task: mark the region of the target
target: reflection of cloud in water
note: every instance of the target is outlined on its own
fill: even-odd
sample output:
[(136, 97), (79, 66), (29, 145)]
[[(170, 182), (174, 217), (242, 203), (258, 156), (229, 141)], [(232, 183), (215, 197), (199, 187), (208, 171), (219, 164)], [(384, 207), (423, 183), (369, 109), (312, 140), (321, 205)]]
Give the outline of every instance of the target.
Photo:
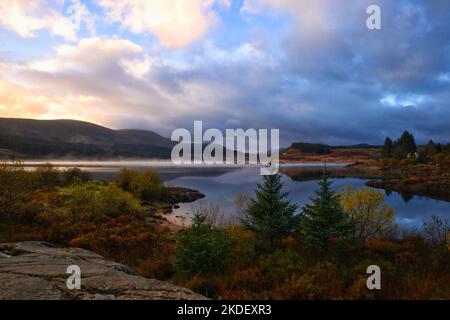
[[(256, 184), (262, 182), (262, 177), (259, 173), (259, 168), (255, 169), (254, 167), (245, 167), (238, 170), (234, 170), (223, 175), (219, 177), (214, 177), (214, 181), (221, 184), (236, 185), (241, 185), (242, 183), (249, 184)], [(242, 180), (245, 179), (245, 181)]]
[(402, 226), (409, 227), (415, 227), (420, 226), (423, 221), (423, 219), (417, 219), (419, 218), (414, 219), (406, 218), (397, 218), (397, 222)]
[[(259, 174), (259, 168), (251, 167), (246, 167), (241, 169), (230, 171), (220, 176), (210, 177), (199, 177), (189, 174), (189, 177), (177, 178), (170, 181), (170, 185), (175, 185), (193, 188), (199, 190), (207, 196), (205, 198), (190, 204), (183, 204), (174, 212), (178, 213), (191, 212), (193, 207), (203, 205), (209, 203), (217, 204), (223, 207), (228, 214), (233, 214), (235, 210), (234, 200), (236, 195), (242, 192), (247, 194), (253, 197), (256, 184), (261, 182), (262, 178)], [(448, 219), (450, 215), (450, 203), (417, 196), (405, 202), (400, 194), (393, 192), (389, 195), (385, 195), (386, 203), (397, 210), (396, 220), (403, 227), (413, 228), (421, 226), (423, 220), (430, 220), (433, 214)], [(315, 192), (318, 188), (318, 180), (300, 181), (294, 181), (285, 175), (283, 175), (283, 181), (285, 190), (290, 192), (290, 199), (301, 207), (310, 202), (310, 198), (315, 197)], [(356, 188), (371, 188), (364, 185), (366, 179), (352, 178), (332, 178), (332, 189), (337, 190), (348, 184)]]
[[(166, 161), (155, 162), (149, 161), (124, 161), (108, 162), (102, 161), (80, 162), (75, 161), (54, 163), (63, 167), (80, 167), (84, 170), (91, 172), (95, 179), (111, 180), (116, 174), (120, 167), (127, 166), (143, 171), (151, 167), (159, 172), (169, 185), (192, 188), (201, 191), (207, 197), (190, 204), (181, 204), (180, 209), (175, 210), (175, 214), (191, 212), (193, 207), (209, 203), (220, 205), (229, 214), (233, 214), (235, 210), (234, 199), (238, 193), (245, 193), (253, 197), (256, 184), (262, 181), (259, 166), (230, 167), (212, 167), (204, 166), (190, 167), (176, 166)], [(385, 193), (386, 203), (396, 209), (397, 214), (396, 219), (401, 226), (412, 228), (421, 226), (423, 220), (430, 220), (433, 214), (444, 218), (450, 218), (450, 202), (435, 200), (424, 197), (416, 196), (405, 200), (398, 192)], [(322, 165), (307, 165), (296, 166), (305, 181), (295, 181), (284, 174), (282, 178), (286, 191), (290, 192), (290, 199), (301, 207), (310, 202), (310, 198), (315, 196), (315, 192), (318, 188), (318, 180), (323, 169)], [(366, 179), (352, 178), (331, 178), (333, 190), (340, 190), (344, 185), (349, 184), (357, 188), (370, 188), (364, 185)], [(339, 165), (327, 164), (328, 170), (336, 173), (347, 169)], [(42, 164), (42, 162), (27, 163), (31, 167)], [(282, 167), (292, 167), (295, 165), (282, 165)], [(318, 174), (314, 177), (314, 171)]]

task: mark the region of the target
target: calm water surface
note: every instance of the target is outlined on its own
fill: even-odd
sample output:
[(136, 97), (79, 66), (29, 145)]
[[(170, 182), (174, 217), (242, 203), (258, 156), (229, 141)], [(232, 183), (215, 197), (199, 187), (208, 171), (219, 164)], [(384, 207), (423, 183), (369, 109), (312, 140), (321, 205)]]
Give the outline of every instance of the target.
[[(190, 204), (181, 204), (180, 208), (174, 210), (174, 215), (182, 215), (193, 212), (198, 207), (213, 205), (219, 205), (227, 215), (233, 215), (236, 211), (234, 201), (237, 194), (245, 193), (253, 197), (256, 184), (262, 181), (258, 166), (238, 166), (234, 165), (217, 167), (193, 166), (175, 166), (170, 162), (162, 161), (52, 161), (56, 167), (78, 167), (90, 172), (96, 179), (111, 180), (120, 168), (125, 166), (143, 170), (151, 167), (158, 171), (169, 185), (192, 188), (200, 191), (205, 194), (205, 198)], [(450, 218), (450, 202), (435, 200), (424, 197), (415, 196), (410, 199), (405, 199), (399, 193), (393, 192), (385, 196), (386, 203), (395, 208), (397, 213), (396, 220), (402, 227), (413, 228), (420, 228), (423, 220), (429, 220), (433, 214), (445, 218)], [(283, 173), (282, 179), (286, 191), (290, 191), (290, 199), (301, 207), (309, 202), (311, 197), (315, 196), (315, 192), (318, 188), (318, 177), (307, 181), (295, 181)], [(331, 178), (333, 190), (338, 190), (347, 185), (351, 185), (356, 188), (365, 187), (364, 182), (368, 179), (352, 178)], [(293, 165), (289, 165), (310, 170), (315, 167), (319, 173), (323, 168), (315, 164), (309, 164)], [(42, 162), (25, 162), (31, 168), (42, 164)], [(343, 166), (338, 164), (327, 164), (328, 167)]]

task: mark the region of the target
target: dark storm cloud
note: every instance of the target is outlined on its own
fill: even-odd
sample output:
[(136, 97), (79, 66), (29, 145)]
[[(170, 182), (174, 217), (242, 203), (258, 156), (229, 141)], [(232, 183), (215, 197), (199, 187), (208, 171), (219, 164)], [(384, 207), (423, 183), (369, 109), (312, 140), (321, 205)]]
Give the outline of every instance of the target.
[(274, 64), (267, 63), (272, 52), (262, 50), (261, 55), (266, 55), (261, 61), (250, 55), (236, 60), (229, 54), (225, 61), (218, 61), (204, 53), (185, 71), (162, 69), (156, 78), (173, 90), (182, 91), (190, 83), (196, 83), (213, 90), (212, 101), (217, 108), (217, 112), (209, 115), (197, 112), (173, 121), (178, 126), (190, 127), (193, 120), (204, 119), (206, 126), (224, 128), (231, 126), (280, 128), (284, 146), (298, 140), (336, 144), (370, 143), (381, 144), (386, 135), (397, 136), (405, 129), (412, 131), (421, 143), (430, 138), (441, 141), (450, 141), (450, 132), (446, 119), (450, 118), (449, 79), (444, 76), (450, 72), (449, 56), (450, 34), (450, 3), (443, 1), (378, 1), (382, 9), (383, 30), (369, 31), (365, 23), (366, 15), (365, 10), (372, 1), (349, 1), (346, 5), (334, 6), (328, 27), (303, 32), (294, 25), (290, 33), (282, 39), (282, 56), (276, 56)]
[[(443, 141), (450, 141), (449, 127), (446, 119), (450, 118), (450, 101), (446, 93), (450, 91), (449, 73), (450, 67), (450, 1), (377, 1), (382, 10), (382, 30), (369, 31), (365, 25), (365, 8), (374, 1), (348, 1), (349, 10), (345, 5), (335, 6), (331, 16), (334, 21), (327, 21), (331, 27), (304, 32), (300, 29), (294, 30), (283, 40), (287, 66), (285, 72), (292, 78), (306, 79), (305, 89), (287, 88), (285, 93), (297, 101), (311, 106), (313, 110), (305, 115), (293, 114), (284, 119), (285, 134), (291, 139), (300, 139), (333, 143), (356, 143), (360, 142), (381, 143), (385, 135), (398, 135), (405, 129), (413, 131), (421, 142), (431, 137)], [(396, 97), (394, 104), (387, 105), (381, 101), (388, 95)], [(400, 100), (409, 100), (410, 105), (402, 105)]]
[[(97, 38), (84, 40), (79, 44), (61, 51), (40, 70), (33, 66), (28, 70), (20, 68), (14, 71), (16, 76), (56, 94), (101, 97), (103, 117), (116, 127), (155, 129), (166, 135), (178, 127), (192, 128), (193, 120), (204, 120), (204, 127), (229, 128), (279, 128), (284, 147), (294, 141), (322, 142), (331, 144), (382, 143), (385, 136), (397, 137), (405, 129), (410, 130), (421, 143), (431, 138), (442, 142), (450, 141), (448, 121), (450, 117), (450, 1), (327, 0), (315, 1), (284, 0), (285, 10), (277, 13), (292, 16), (292, 25), (287, 33), (280, 33), (279, 39), (250, 35), (235, 47), (219, 48), (211, 41), (206, 41), (192, 50), (177, 52), (149, 52), (129, 41)], [(380, 5), (382, 12), (382, 30), (369, 31), (366, 26), (366, 7), (374, 2)], [(313, 17), (302, 11), (302, 2), (314, 5)]]

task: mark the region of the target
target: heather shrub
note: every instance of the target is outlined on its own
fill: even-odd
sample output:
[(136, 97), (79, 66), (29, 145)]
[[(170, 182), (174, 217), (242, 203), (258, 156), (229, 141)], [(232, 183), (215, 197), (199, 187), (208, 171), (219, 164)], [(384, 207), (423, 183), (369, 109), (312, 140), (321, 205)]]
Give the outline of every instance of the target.
[(33, 182), (34, 188), (39, 189), (46, 191), (52, 191), (61, 184), (60, 173), (57, 169), (55, 169), (53, 165), (49, 164), (44, 165), (39, 167), (32, 173), (33, 178)]
[(76, 217), (89, 217), (93, 218), (110, 217), (117, 217), (126, 214), (135, 214), (141, 212), (141, 207), (138, 200), (134, 198), (131, 194), (123, 190), (114, 184), (109, 184), (105, 186), (97, 183), (88, 183), (84, 184), (76, 184), (61, 190), (60, 192), (64, 199), (64, 207), (68, 212)]
[(337, 266), (329, 262), (323, 262), (318, 264), (306, 273), (302, 274), (294, 274), (290, 280), (288, 281), (280, 288), (282, 297), (285, 299), (338, 299), (342, 298), (343, 290), (342, 278), (338, 271)]
[(30, 194), (32, 191), (30, 174), (24, 170), (22, 166), (18, 163), (14, 165), (0, 164), (0, 221), (12, 222), (19, 215), (25, 212), (31, 200)]
[(155, 170), (149, 169), (142, 173), (134, 177), (134, 178), (131, 182), (131, 191), (135, 196), (143, 201), (151, 202), (152, 201), (159, 200), (163, 197), (165, 188), (164, 186), (164, 182)]
[(91, 177), (89, 173), (81, 170), (80, 168), (72, 168), (65, 170), (62, 175), (63, 175), (62, 179), (65, 186), (69, 186), (73, 184), (85, 183), (91, 180)]
[(148, 202), (159, 200), (164, 196), (165, 189), (164, 182), (157, 172), (151, 169), (145, 171), (141, 173), (136, 170), (127, 168), (122, 168), (118, 174), (115, 179), (116, 184), (122, 189), (131, 193), (137, 198), (143, 201)]
[(124, 167), (125, 168), (121, 168), (117, 175), (115, 177), (114, 182), (121, 188), (126, 191), (131, 192), (132, 192), (132, 184), (133, 182), (139, 174), (140, 173), (136, 170)]
[(265, 255), (260, 258), (259, 261), (260, 270), (264, 273), (264, 275), (273, 281), (282, 282), (289, 278), (291, 275), (296, 274), (302, 273), (305, 268), (305, 263), (303, 258), (299, 252), (295, 250), (289, 249), (279, 249), (271, 254)]

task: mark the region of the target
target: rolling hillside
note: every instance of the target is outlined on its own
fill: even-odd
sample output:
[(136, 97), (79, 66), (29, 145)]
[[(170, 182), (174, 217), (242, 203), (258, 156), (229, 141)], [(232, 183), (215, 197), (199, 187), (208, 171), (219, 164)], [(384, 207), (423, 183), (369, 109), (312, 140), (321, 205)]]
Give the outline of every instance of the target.
[(173, 142), (151, 131), (139, 130), (114, 130), (91, 123), (72, 120), (40, 120), (22, 119), (0, 118), (0, 157), (13, 158), (44, 158), (59, 157), (100, 158), (113, 158), (117, 157), (138, 158), (169, 158)]

